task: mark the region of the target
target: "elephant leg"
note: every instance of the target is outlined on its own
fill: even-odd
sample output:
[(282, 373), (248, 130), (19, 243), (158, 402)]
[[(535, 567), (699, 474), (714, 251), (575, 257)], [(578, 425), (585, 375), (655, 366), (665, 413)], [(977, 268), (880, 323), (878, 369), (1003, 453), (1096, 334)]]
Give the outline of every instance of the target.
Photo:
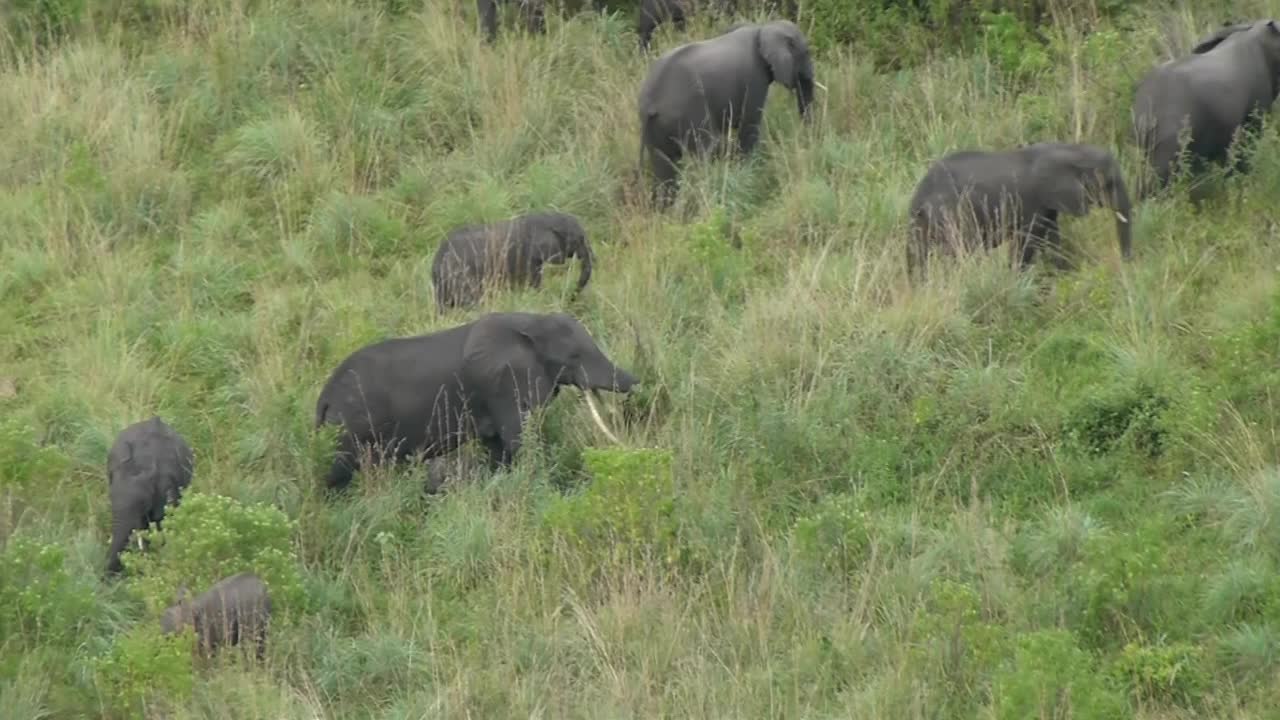
[(1049, 263), (1059, 270), (1069, 269), (1069, 265), (1062, 246), (1061, 237), (1058, 220), (1058, 212), (1051, 210), (1036, 215), (1033, 219), (1027, 234), (1022, 262), (1023, 269), (1028, 266), (1037, 252), (1046, 258)]
[(747, 119), (738, 130), (738, 154), (740, 158), (744, 158), (753, 153), (759, 141), (760, 135), (760, 126), (759, 117), (752, 119)]
[(522, 0), (522, 7), (527, 29), (530, 34), (546, 34), (546, 26), (544, 0)]
[(496, 39), (498, 19), (497, 4), (498, 0), (477, 0), (477, 9), (483, 31), (487, 42), (493, 43)]

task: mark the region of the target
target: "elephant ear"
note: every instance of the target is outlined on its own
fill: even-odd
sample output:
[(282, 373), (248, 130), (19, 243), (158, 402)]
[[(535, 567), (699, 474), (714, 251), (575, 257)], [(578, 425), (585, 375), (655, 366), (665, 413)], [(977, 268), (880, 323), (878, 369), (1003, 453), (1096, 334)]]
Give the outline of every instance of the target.
[(463, 353), (465, 378), (469, 387), (514, 394), (510, 399), (518, 401), (523, 412), (549, 396), (554, 381), (549, 375), (541, 359), (538, 348), (542, 335), (539, 317), (528, 313), (489, 313), (475, 322), (464, 344)]
[(1191, 50), (1192, 54), (1203, 54), (1209, 52), (1220, 44), (1227, 38), (1235, 33), (1248, 30), (1252, 25), (1248, 23), (1235, 23), (1225, 25), (1221, 28), (1198, 42)]
[(798, 29), (788, 23), (779, 21), (762, 25), (757, 34), (757, 48), (760, 55), (769, 67), (774, 81), (788, 88), (795, 87), (797, 81), (796, 72), (796, 52), (799, 35)]

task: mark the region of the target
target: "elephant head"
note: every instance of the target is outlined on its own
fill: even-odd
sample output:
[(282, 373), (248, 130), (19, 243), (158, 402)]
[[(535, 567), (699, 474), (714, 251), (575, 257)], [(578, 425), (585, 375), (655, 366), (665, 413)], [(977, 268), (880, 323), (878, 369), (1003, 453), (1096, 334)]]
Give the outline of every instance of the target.
[(1115, 211), (1118, 241), (1123, 259), (1131, 259), (1131, 203), (1119, 164), (1114, 155), (1106, 149), (1091, 145), (1046, 143), (1031, 147), (1033, 154), (1030, 186), (1024, 190), (1023, 200), (1037, 207), (1078, 216), (1086, 215), (1092, 207), (1103, 206)]
[(795, 24), (787, 20), (776, 20), (761, 25), (757, 34), (757, 50), (772, 75), (772, 80), (793, 91), (796, 97), (798, 110), (802, 118), (809, 120), (815, 85), (815, 72), (808, 44), (803, 34)]
[(575, 297), (588, 283), (592, 274), (593, 256), (584, 229), (579, 221), (571, 215), (563, 213), (553, 213), (545, 216), (545, 224), (541, 232), (537, 233), (532, 241), (534, 245), (534, 256), (545, 262), (562, 262), (576, 257), (582, 264), (574, 294)]
[(163, 611), (160, 619), (161, 629), (164, 634), (171, 634), (179, 631), (192, 620), (191, 600), (190, 593), (185, 584), (178, 588), (175, 594), (174, 603)]

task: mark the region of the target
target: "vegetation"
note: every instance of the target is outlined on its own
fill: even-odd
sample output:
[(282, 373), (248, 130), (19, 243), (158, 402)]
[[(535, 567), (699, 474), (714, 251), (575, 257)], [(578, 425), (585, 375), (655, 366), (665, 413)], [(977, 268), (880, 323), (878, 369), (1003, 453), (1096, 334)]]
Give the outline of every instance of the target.
[[(0, 704), (6, 717), (323, 718), (524, 717), (1273, 718), (1280, 679), (1280, 429), (1275, 398), (1280, 331), (1276, 190), (1280, 185), (1280, 134), (1265, 130), (1251, 174), (1226, 179), (1202, 208), (1175, 192), (1150, 198), (1135, 211), (1135, 261), (1121, 262), (1106, 212), (1066, 223), (1075, 269), (1012, 271), (1005, 253), (956, 259), (914, 290), (905, 283), (905, 206), (928, 162), (948, 150), (1058, 139), (1111, 145), (1137, 173), (1126, 117), (1137, 76), (1228, 19), (1280, 15), (1278, 0), (1049, 4), (1035, 17), (1009, 5), (962, 17), (933, 48), (832, 35), (858, 14), (906, 5), (861, 1), (809, 30), (820, 42), (818, 122), (804, 127), (790, 98), (775, 89), (759, 154), (748, 160), (692, 164), (677, 206), (663, 215), (646, 208), (636, 174), (635, 95), (645, 68), (627, 14), (551, 13), (546, 37), (525, 37), (509, 20), (493, 47), (480, 41), (472, 5), (449, 0), (364, 2), (353, 0), (23, 0), (6, 4), (0, 91)], [(549, 206), (580, 215), (598, 250), (593, 285), (570, 305), (575, 267), (549, 272), (544, 288), (497, 295), (489, 309), (566, 309), (581, 318), (613, 359), (645, 380), (643, 391), (604, 407), (623, 444), (611, 447), (570, 392), (542, 413), (516, 467), (424, 496), (421, 468), (386, 469), (360, 476), (348, 497), (328, 500), (318, 488), (328, 438), (311, 430), (319, 385), (346, 354), (369, 341), (461, 324), (475, 312), (435, 313), (428, 272), (433, 251), (449, 227)], [(196, 448), (192, 498), (118, 583), (102, 580), (109, 521), (104, 458), (117, 431), (158, 412)], [(199, 594), (217, 574), (257, 570), (278, 600), (266, 668), (189, 660), (183, 641), (157, 635), (159, 612), (183, 581)], [(910, 16), (894, 31), (925, 38), (938, 17)], [(654, 40), (659, 51), (684, 39), (667, 27)], [(707, 35), (721, 22), (701, 19), (686, 34)], [(835, 13), (839, 4), (819, 1), (801, 13)]]

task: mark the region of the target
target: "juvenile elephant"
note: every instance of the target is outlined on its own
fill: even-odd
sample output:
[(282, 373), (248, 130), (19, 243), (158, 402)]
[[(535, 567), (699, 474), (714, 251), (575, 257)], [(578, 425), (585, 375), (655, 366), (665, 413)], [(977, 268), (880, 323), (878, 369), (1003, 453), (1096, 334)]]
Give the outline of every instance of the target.
[(105, 570), (109, 576), (124, 570), (119, 558), (134, 531), (146, 529), (151, 522), (160, 527), (167, 506), (178, 506), (182, 492), (191, 483), (194, 461), (193, 452), (184, 439), (158, 416), (128, 426), (120, 433), (109, 451), (107, 467), (112, 515), (112, 537)]
[(815, 83), (814, 70), (807, 41), (796, 25), (787, 20), (778, 20), (763, 24), (740, 24), (716, 37), (679, 46), (658, 57), (651, 65), (641, 87), (638, 102), (641, 132), (640, 157), (642, 166), (647, 152), (655, 179), (654, 200), (662, 207), (673, 201), (679, 163), (686, 152), (704, 154), (715, 148), (731, 128), (737, 132), (739, 154), (748, 155), (756, 146), (770, 85), (776, 81), (794, 92), (801, 117), (809, 121)]
[(177, 602), (166, 609), (161, 616), (161, 629), (164, 634), (180, 633), (188, 624), (193, 627), (199, 653), (207, 657), (224, 645), (240, 645), (242, 640), (249, 639), (254, 643), (254, 653), (258, 660), (264, 660), (267, 635), (272, 605), (265, 583), (255, 574), (245, 572), (222, 579), (194, 599), (190, 599), (185, 588), (181, 588), (177, 594)]
[(1029, 264), (1037, 251), (1049, 251), (1054, 264), (1063, 265), (1058, 221), (1060, 212), (1081, 217), (1097, 204), (1115, 210), (1120, 251), (1127, 261), (1131, 256), (1130, 200), (1117, 159), (1110, 151), (1093, 145), (1047, 142), (1001, 151), (968, 150), (951, 153), (932, 164), (918, 185), (910, 201), (911, 233), (907, 253), (908, 271), (913, 280), (922, 277), (928, 257), (935, 248), (974, 247), (976, 238), (988, 249), (1002, 243), (1005, 232), (1012, 231), (1017, 239), (1021, 267)]
[[(1261, 20), (1257, 22), (1227, 25), (1200, 41), (1188, 56), (1164, 63), (1150, 70), (1140, 81), (1135, 93), (1133, 127), (1135, 139), (1155, 174), (1158, 188), (1167, 187), (1182, 148), (1179, 135), (1186, 128), (1191, 134), (1186, 146), (1192, 171), (1199, 172), (1210, 162), (1223, 163), (1227, 158), (1234, 133), (1239, 129), (1253, 131), (1259, 127), (1262, 115), (1270, 109), (1280, 91), (1280, 29), (1275, 20)], [(1248, 165), (1242, 160), (1235, 169), (1244, 171)], [(1194, 196), (1203, 196), (1198, 189)]]
[(438, 309), (470, 306), (479, 301), (487, 287), (499, 285), (530, 285), (535, 288), (541, 287), (543, 265), (547, 263), (561, 264), (572, 258), (580, 259), (581, 268), (574, 296), (590, 281), (593, 258), (584, 228), (574, 216), (565, 213), (545, 212), (525, 215), (496, 223), (469, 225), (452, 230), (438, 249), (433, 261), (432, 276)]
[(487, 42), (492, 43), (496, 40), (498, 24), (498, 4), (506, 2), (513, 2), (519, 5), (528, 31), (533, 34), (545, 34), (546, 30), (545, 13), (545, 0), (477, 0), (477, 9), (483, 31)]
[[(580, 322), (565, 313), (543, 314), (514, 312), (485, 314), (473, 322), (425, 335), (385, 340), (360, 348), (341, 363), (324, 386), (317, 403), (315, 425), (340, 425), (339, 447), (325, 482), (330, 489), (346, 488), (360, 464), (360, 447), (370, 447), (374, 465), (389, 459), (398, 462), (420, 452), (425, 459), (441, 456), (476, 436), (487, 450), (490, 468), (510, 465), (521, 445), (523, 425), (529, 413), (553, 399), (565, 384), (592, 391), (629, 392), (639, 381), (606, 357)], [(595, 419), (608, 434), (588, 393), (583, 393)]]

